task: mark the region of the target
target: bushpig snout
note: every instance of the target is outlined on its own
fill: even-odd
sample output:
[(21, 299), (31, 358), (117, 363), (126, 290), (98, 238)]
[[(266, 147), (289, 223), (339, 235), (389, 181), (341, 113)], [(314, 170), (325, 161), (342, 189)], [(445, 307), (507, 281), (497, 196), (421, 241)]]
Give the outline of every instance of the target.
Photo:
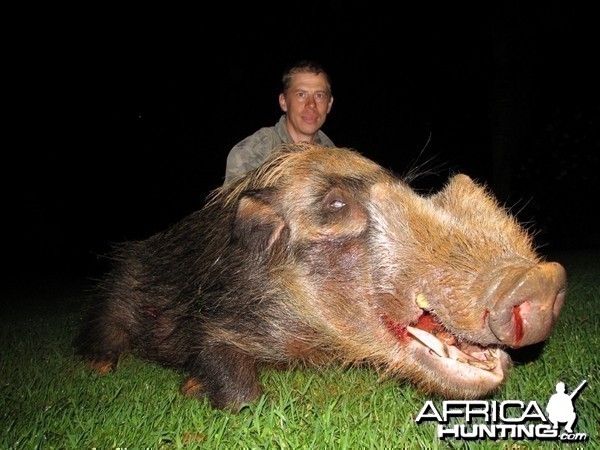
[(562, 308), (565, 298), (567, 281), (565, 269), (560, 264), (553, 262), (544, 262), (531, 267), (521, 268), (507, 268), (501, 276), (502, 280), (493, 294), (493, 306), (489, 313), (488, 320), (489, 327), (499, 341), (511, 347), (516, 348), (540, 342), (544, 340), (549, 336)]

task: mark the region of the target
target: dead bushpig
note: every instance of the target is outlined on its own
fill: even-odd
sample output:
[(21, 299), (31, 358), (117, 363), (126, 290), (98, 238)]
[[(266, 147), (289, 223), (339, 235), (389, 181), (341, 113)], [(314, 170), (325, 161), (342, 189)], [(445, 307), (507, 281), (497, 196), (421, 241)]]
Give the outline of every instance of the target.
[(477, 398), (489, 394), (503, 382), (511, 361), (503, 347), (515, 348), (541, 342), (549, 336), (566, 296), (566, 273), (560, 264), (543, 261), (533, 248), (529, 233), (483, 188), (464, 175), (454, 175), (443, 189), (432, 195), (419, 195), (406, 183), (372, 161), (349, 149), (330, 149), (292, 144), (254, 171), (214, 192), (204, 208), (146, 240), (120, 244), (114, 254), (114, 265), (100, 286), (99, 296), (78, 341), (78, 349), (98, 371), (106, 371), (116, 366), (120, 355), (127, 350), (162, 365), (184, 369), (190, 375), (181, 386), (185, 394), (200, 397), (207, 394), (214, 407), (235, 409), (261, 395), (257, 372), (262, 365), (284, 366), (367, 363), (388, 375), (412, 381), (424, 391), (455, 398)]

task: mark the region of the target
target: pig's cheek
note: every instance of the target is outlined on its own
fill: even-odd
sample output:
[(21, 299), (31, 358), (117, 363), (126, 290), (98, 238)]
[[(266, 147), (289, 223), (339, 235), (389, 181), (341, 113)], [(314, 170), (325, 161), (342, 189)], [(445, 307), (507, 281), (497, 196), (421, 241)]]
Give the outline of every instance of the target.
[(423, 313), (423, 311), (415, 302), (408, 299), (399, 298), (397, 295), (387, 294), (381, 294), (376, 297), (375, 303), (379, 314), (385, 322), (396, 324), (403, 324), (404, 326), (416, 322)]

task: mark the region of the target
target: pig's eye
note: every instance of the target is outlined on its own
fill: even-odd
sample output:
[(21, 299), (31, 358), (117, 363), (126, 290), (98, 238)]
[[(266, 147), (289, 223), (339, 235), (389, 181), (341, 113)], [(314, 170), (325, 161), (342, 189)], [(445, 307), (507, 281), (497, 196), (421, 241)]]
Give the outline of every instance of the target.
[(329, 202), (329, 207), (336, 209), (340, 209), (344, 207), (346, 204), (345, 202), (339, 199), (335, 199), (337, 200), (333, 200), (330, 204)]
[(323, 208), (323, 211), (327, 213), (333, 214), (337, 217), (338, 213), (345, 211), (348, 204), (347, 202), (349, 195), (339, 188), (335, 187), (328, 191), (326, 195), (320, 201), (320, 208)]

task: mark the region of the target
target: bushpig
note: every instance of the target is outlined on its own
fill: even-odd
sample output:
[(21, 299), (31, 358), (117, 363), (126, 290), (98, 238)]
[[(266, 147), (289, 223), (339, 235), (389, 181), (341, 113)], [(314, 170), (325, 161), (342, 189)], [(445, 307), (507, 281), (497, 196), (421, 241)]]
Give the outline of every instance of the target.
[(78, 351), (96, 371), (107, 372), (116, 367), (121, 354), (128, 351), (158, 364), (183, 370), (189, 375), (181, 384), (181, 393), (198, 398), (208, 397), (213, 407), (236, 410), (260, 396), (259, 371), (262, 366), (286, 367), (366, 364), (386, 376), (411, 381), (425, 393), (468, 399), (488, 396), (503, 383), (512, 363), (506, 350), (547, 340), (565, 300), (566, 272), (559, 263), (544, 261), (534, 248), (531, 235), (487, 190), (464, 174), (453, 175), (442, 189), (433, 194), (419, 194), (400, 178), (354, 150), (298, 144), (284, 146), (262, 166), (211, 193), (204, 207), (166, 229), (144, 240), (119, 243), (113, 252), (113, 265), (99, 285), (98, 296), (76, 342)]

